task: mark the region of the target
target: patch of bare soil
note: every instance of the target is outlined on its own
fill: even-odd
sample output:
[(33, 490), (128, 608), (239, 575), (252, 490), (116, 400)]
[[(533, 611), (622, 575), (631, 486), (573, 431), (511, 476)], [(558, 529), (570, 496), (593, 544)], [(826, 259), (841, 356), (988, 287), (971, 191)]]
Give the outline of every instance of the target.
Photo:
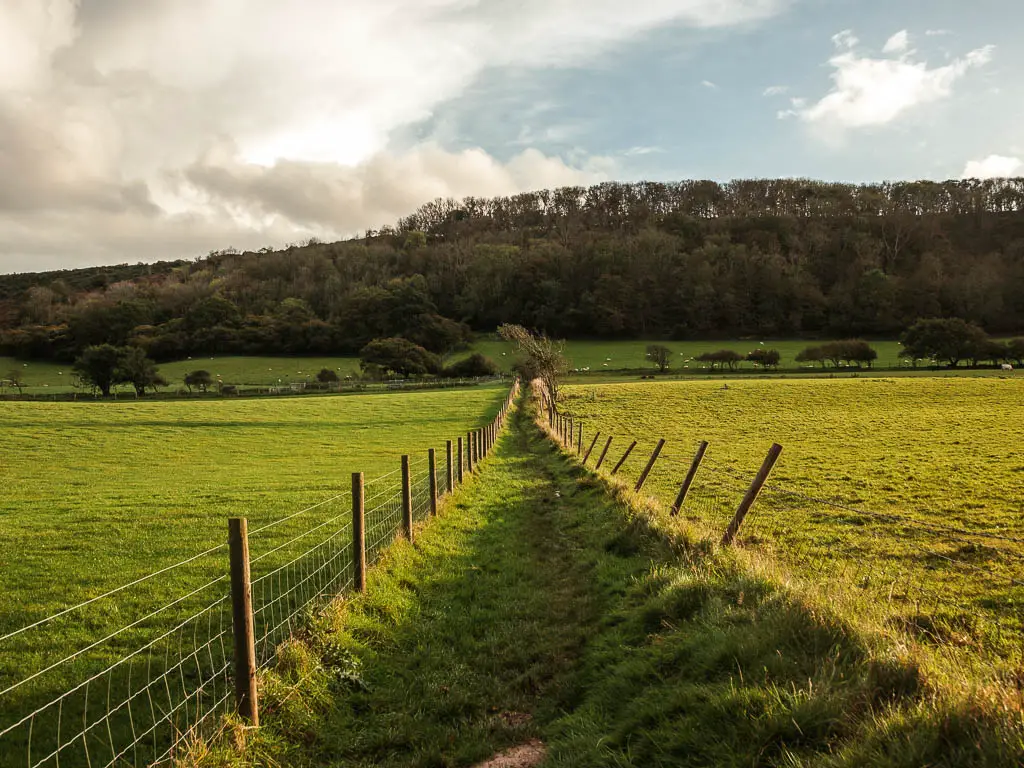
[(482, 763), (477, 764), (474, 768), (531, 768), (539, 764), (546, 755), (546, 748), (543, 743), (535, 739), (507, 750)]

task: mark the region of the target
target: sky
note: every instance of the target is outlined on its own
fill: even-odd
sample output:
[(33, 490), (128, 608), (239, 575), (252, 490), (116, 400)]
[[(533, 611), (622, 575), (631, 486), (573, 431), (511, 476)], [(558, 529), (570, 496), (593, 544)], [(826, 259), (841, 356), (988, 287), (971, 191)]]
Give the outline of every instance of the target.
[(604, 181), (802, 177), (853, 182), (1024, 175), (1024, 3), (1010, 0), (376, 0), (0, 0), (0, 273), (198, 257), (225, 248), (249, 249), (348, 237), (391, 223), (437, 197), (489, 196)]

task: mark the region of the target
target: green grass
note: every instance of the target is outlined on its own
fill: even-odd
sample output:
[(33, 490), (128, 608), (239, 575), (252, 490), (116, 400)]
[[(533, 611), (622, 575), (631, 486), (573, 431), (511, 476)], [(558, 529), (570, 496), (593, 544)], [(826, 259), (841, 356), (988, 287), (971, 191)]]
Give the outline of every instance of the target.
[[(646, 357), (646, 346), (653, 343), (661, 344), (672, 350), (670, 373), (699, 373), (705, 365), (692, 359), (705, 352), (729, 349), (744, 354), (762, 346), (761, 340), (687, 341), (660, 341), (640, 340), (618, 341), (571, 341), (566, 342), (565, 353), (570, 362), (570, 369), (588, 369), (592, 374), (604, 371), (648, 369), (656, 370)], [(802, 364), (796, 363), (794, 358), (802, 349), (822, 342), (802, 340), (763, 340), (763, 347), (777, 349), (782, 357), (781, 368), (801, 368)], [(896, 367), (901, 365), (898, 355), (901, 347), (895, 340), (871, 341), (878, 354), (877, 367)], [(475, 343), (473, 348), (499, 362), (511, 359), (514, 347), (504, 342), (482, 339)], [(742, 363), (740, 367), (753, 370), (753, 363)], [(807, 370), (820, 369), (820, 365), (807, 366)]]
[[(640, 442), (619, 472), (636, 479), (659, 437), (668, 443), (645, 489), (668, 506), (673, 502), (699, 439), (711, 445), (682, 515), (721, 535), (772, 442), (784, 447), (769, 484), (741, 531), (741, 538), (818, 584), (860, 597), (865, 603), (896, 612), (929, 639), (961, 638), (965, 647), (1020, 656), (1021, 607), (1024, 603), (1024, 545), (985, 535), (1024, 540), (1022, 477), (1024, 466), (1012, 424), (1024, 423), (1024, 380), (985, 378), (868, 378), (598, 385), (565, 387), (563, 411), (584, 422), (585, 449), (597, 429), (604, 434), (590, 461), (592, 467), (607, 436), (614, 438), (603, 472), (613, 467), (632, 438)], [(783, 491), (788, 491), (860, 510), (897, 516), (908, 523), (845, 510)], [(939, 616), (942, 627), (933, 627), (931, 616)], [(958, 534), (926, 526), (953, 527)]]
[[(167, 390), (174, 391), (184, 388), (183, 379), (188, 372), (200, 369), (208, 370), (215, 378), (219, 376), (225, 384), (244, 386), (285, 386), (294, 382), (315, 382), (317, 373), (324, 368), (334, 370), (341, 379), (359, 374), (359, 360), (355, 357), (296, 358), (292, 357), (224, 357), (203, 357), (159, 364), (159, 371), (169, 383)], [(19, 361), (12, 358), (0, 357), (0, 378), (6, 378), (9, 371), (19, 369), (24, 377), (25, 394), (63, 393), (73, 391), (71, 365), (37, 361)], [(134, 392), (129, 385), (122, 385), (116, 390), (134, 396)]]
[(205, 768), (255, 766), (468, 766), (516, 743), (540, 737), (550, 749), (545, 766), (990, 766), (1017, 764), (1024, 756), (1020, 726), (982, 701), (949, 695), (931, 684), (915, 663), (774, 582), (748, 573), (737, 559), (686, 538), (685, 533), (656, 531), (649, 516), (609, 497), (605, 484), (563, 459), (525, 417), (518, 416), (479, 479), (444, 505), (440, 517), (418, 530), (415, 547), (400, 541), (371, 578), (367, 595), (339, 601), (285, 646), (277, 668), (261, 679), (265, 712), (257, 734), (234, 727), (211, 750), (197, 748), (191, 762)]
[[(351, 520), (351, 472), (362, 471), (368, 481), (389, 472), (388, 488), (397, 483), (401, 454), (411, 454), (415, 484), (426, 478), (426, 449), (436, 447), (443, 462), (445, 439), (454, 439), (492, 419), (506, 391), (501, 387), (450, 392), (398, 393), (390, 395), (244, 401), (94, 403), (4, 403), (0, 409), (0, 428), (4, 437), (0, 504), (0, 635), (225, 542), (228, 517), (247, 516), (252, 530), (341, 493), (342, 497), (253, 537), (252, 556), (266, 555), (302, 532), (330, 519)], [(3, 643), (0, 689), (227, 572), (226, 552), (221, 551)], [(0, 729), (29, 704), (84, 679), (88, 672), (113, 661), (175, 619), (176, 610), (42, 678), (38, 683), (0, 701)], [(256, 577), (308, 547), (308, 539), (287, 546), (252, 567)], [(367, 486), (367, 510), (371, 509), (382, 485)], [(340, 522), (316, 535), (322, 539)]]
[[(315, 381), (316, 374), (323, 368), (335, 370), (341, 378), (359, 375), (359, 357), (246, 357), (214, 356), (164, 363), (159, 366), (161, 374), (168, 380), (170, 392), (183, 388), (182, 380), (186, 373), (202, 368), (221, 378), (224, 383), (245, 386), (279, 386), (294, 382)], [(593, 377), (624, 370), (655, 369), (646, 358), (646, 346), (652, 343), (665, 344), (672, 352), (669, 375), (707, 375), (707, 366), (692, 359), (705, 352), (728, 348), (744, 354), (761, 346), (760, 340), (691, 341), (570, 341), (566, 342), (566, 355), (573, 370)], [(22, 361), (0, 356), (0, 378), (5, 378), (9, 370), (20, 369), (24, 377), (25, 393), (38, 395), (73, 391), (70, 365), (38, 361)], [(509, 372), (515, 356), (514, 345), (481, 335), (469, 349), (452, 355), (450, 360), (457, 360), (479, 351), (495, 361), (502, 371)], [(778, 349), (782, 355), (781, 368), (827, 375), (835, 370), (830, 366), (825, 372), (817, 365), (795, 363), (794, 357), (805, 347), (820, 343), (804, 340), (764, 340), (764, 347)], [(876, 368), (899, 368), (908, 372), (916, 372), (898, 358), (900, 346), (894, 339), (870, 342), (879, 353)], [(956, 375), (991, 375), (989, 370), (969, 371), (962, 367)], [(740, 371), (755, 372), (754, 365), (745, 362), (740, 364)], [(117, 391), (133, 395), (130, 387), (123, 385)]]

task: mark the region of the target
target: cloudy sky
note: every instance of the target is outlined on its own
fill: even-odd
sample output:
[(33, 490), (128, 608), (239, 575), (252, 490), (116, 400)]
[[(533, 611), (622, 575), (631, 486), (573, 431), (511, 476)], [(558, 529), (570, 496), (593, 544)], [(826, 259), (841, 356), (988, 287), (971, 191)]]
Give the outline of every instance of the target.
[(489, 195), (606, 180), (798, 176), (851, 181), (1024, 174), (1024, 3), (1010, 0), (358, 0), (0, 0), (0, 272), (195, 257), (212, 249), (275, 246), (314, 237), (336, 239), (389, 223), (438, 196)]

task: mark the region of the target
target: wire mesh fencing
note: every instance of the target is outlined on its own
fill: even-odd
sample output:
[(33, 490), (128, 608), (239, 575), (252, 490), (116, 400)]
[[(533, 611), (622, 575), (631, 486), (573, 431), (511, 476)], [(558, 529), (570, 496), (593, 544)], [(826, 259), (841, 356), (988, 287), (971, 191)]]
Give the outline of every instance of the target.
[[(144, 766), (171, 763), (191, 744), (215, 732), (224, 714), (235, 710), (236, 632), (227, 540), (206, 550), (16, 628), (0, 629), (0, 768)], [(355, 575), (354, 498), (347, 489), (248, 532), (252, 636), (257, 671), (274, 665), (279, 645), (336, 596), (352, 589)], [(407, 488), (400, 468), (366, 481), (362, 507), (365, 518), (365, 563), (372, 566), (397, 537), (408, 533), (402, 500), (407, 497), (413, 522), (425, 522), (433, 508), (430, 464), (426, 453), (410, 459)], [(515, 382), (495, 418), (480, 433), (484, 457), (489, 451), (519, 389)], [(447, 453), (433, 472), (446, 478), (435, 485), (439, 496), (454, 492), (457, 482), (448, 483)]]
[[(669, 444), (658, 454), (659, 439), (594, 428), (557, 411), (549, 399), (542, 396), (543, 416), (553, 439), (593, 470), (643, 485), (675, 515), (712, 537), (758, 555), (758, 561), (780, 577), (821, 594), (831, 604), (874, 621), (974, 672), (1012, 681), (1024, 659), (1024, 538), (948, 524), (940, 516), (883, 513), (845, 504), (768, 481), (777, 453), (770, 452), (762, 466), (738, 467), (717, 461), (707, 443)], [(656, 459), (647, 477), (642, 476), (650, 460)]]

